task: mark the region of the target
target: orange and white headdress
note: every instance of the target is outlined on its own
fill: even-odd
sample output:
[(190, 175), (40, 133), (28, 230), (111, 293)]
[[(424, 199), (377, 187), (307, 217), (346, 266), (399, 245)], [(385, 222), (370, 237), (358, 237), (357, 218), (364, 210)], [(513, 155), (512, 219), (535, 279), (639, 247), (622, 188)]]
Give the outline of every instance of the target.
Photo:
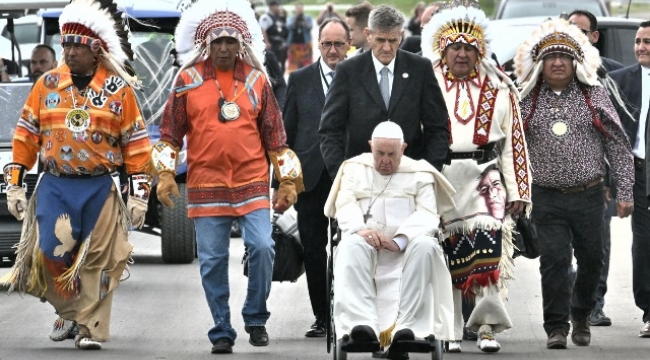
[(242, 60), (266, 74), (265, 68), (263, 64), (265, 47), (262, 31), (249, 1), (245, 0), (196, 0), (183, 11), (175, 32), (176, 49), (181, 70), (209, 57), (210, 53), (210, 42), (222, 37), (231, 37), (236, 39), (240, 42), (241, 48), (239, 55)]
[(461, 0), (457, 0), (445, 4), (439, 8), (422, 30), (422, 51), (424, 56), (432, 60), (435, 67), (443, 57), (446, 47), (455, 43), (462, 43), (472, 45), (477, 49), (480, 59), (490, 59), (489, 44), (490, 40), (488, 36), (487, 30), (489, 22), (484, 12), (480, 9), (475, 1)]
[(113, 0), (72, 0), (70, 4), (65, 6), (59, 18), (59, 22), (61, 38), (61, 44), (70, 43), (77, 43), (87, 45), (93, 50), (108, 69), (118, 74), (133, 87), (138, 87), (137, 79), (128, 73), (125, 67), (126, 62), (133, 60), (133, 54), (128, 38), (129, 33), (122, 20), (122, 16)]
[(481, 73), (488, 76), (495, 85), (503, 81), (518, 98), (518, 92), (514, 83), (504, 72), (499, 69), (492, 57), (492, 53), (489, 46), (491, 40), (488, 29), (489, 21), (484, 13), (479, 7), (477, 1), (467, 0), (454, 0), (439, 8), (422, 30), (421, 45), (423, 56), (430, 59), (434, 68), (441, 66), (445, 69), (446, 67), (444, 59), (445, 49), (449, 46), (456, 43), (468, 44), (476, 48), (479, 56), (476, 66)]
[(521, 93), (522, 99), (536, 86), (543, 67), (543, 58), (548, 55), (558, 53), (568, 54), (573, 56), (577, 79), (582, 83), (591, 86), (601, 86), (597, 72), (601, 62), (598, 50), (591, 45), (587, 36), (577, 27), (562, 19), (550, 19), (542, 23), (540, 27), (533, 31), (530, 37), (520, 45), (514, 59), (515, 74), (518, 82), (522, 88)]

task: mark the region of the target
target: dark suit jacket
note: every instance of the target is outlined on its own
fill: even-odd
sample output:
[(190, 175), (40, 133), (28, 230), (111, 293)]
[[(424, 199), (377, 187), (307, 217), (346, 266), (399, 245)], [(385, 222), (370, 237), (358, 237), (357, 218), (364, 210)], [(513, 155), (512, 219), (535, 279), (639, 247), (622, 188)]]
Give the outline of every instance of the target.
[(617, 110), (620, 119), (630, 141), (631, 147), (635, 144), (638, 127), (641, 108), (642, 86), (642, 81), (641, 79), (642, 73), (640, 64), (634, 64), (615, 71), (608, 72), (608, 75), (616, 82), (625, 98), (629, 104), (627, 110), (634, 116), (634, 121), (628, 117), (616, 102), (613, 103)]
[(405, 38), (400, 46), (400, 49), (416, 54), (419, 53), (421, 54), (421, 36), (419, 35), (412, 35)]
[(274, 94), (278, 103), (280, 109), (282, 109), (285, 103), (285, 99), (287, 87), (283, 74), (277, 59), (273, 53), (268, 50), (265, 54), (265, 66), (268, 74), (270, 78)]
[(283, 111), (283, 117), (284, 125), (287, 136), (287, 145), (296, 153), (302, 164), (303, 176), (305, 191), (311, 191), (317, 184), (325, 167), (321, 153), (318, 132), (322, 111), (325, 101), (319, 66), (319, 60), (310, 65), (293, 72), (289, 75), (286, 101)]
[(615, 60), (605, 57), (601, 56), (601, 58), (602, 66), (609, 72), (623, 68), (624, 66), (623, 64)]
[(345, 160), (371, 150), (368, 142), (376, 125), (389, 119), (401, 126), (407, 146), (404, 154), (415, 159), (424, 159), (440, 170), (448, 152), (449, 140), (448, 118), (446, 105), (429, 60), (398, 49), (395, 61), (393, 86), (388, 110), (386, 110), (381, 94), (372, 58), (372, 52), (369, 51), (344, 61), (337, 65), (336, 74), (326, 98), (319, 130), (322, 154), (330, 176), (334, 178), (341, 164)]

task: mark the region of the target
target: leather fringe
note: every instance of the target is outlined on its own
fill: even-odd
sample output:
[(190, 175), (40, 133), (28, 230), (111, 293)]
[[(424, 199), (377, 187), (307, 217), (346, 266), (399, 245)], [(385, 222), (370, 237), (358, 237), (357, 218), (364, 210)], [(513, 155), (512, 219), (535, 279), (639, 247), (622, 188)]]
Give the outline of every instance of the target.
[(55, 278), (60, 295), (65, 298), (68, 294), (79, 291), (78, 287), (79, 283), (79, 273), (85, 261), (91, 242), (92, 230), (81, 244), (74, 262), (63, 274)]
[(15, 248), (16, 259), (11, 271), (8, 282), (9, 286), (7, 294), (11, 294), (16, 288), (21, 295), (25, 294), (27, 285), (30, 278), (31, 262), (37, 251), (40, 252), (38, 244), (38, 235), (36, 217), (36, 201), (38, 188), (42, 175), (38, 180), (33, 194), (28, 202), (22, 228), (20, 241), (12, 247)]
[(380, 332), (379, 341), (381, 346), (385, 348), (388, 346), (392, 343), (392, 337), (391, 335), (396, 325), (394, 322), (389, 328)]

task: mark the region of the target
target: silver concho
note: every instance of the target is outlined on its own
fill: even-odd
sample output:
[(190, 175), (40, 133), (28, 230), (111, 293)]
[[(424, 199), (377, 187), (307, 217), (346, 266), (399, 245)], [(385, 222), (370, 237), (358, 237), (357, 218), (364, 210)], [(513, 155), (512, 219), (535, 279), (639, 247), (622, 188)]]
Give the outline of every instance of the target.
[(82, 109), (71, 109), (67, 114), (65, 120), (66, 127), (73, 132), (82, 132), (88, 129), (90, 125), (90, 115), (86, 110)]
[(228, 121), (236, 120), (240, 115), (240, 109), (236, 103), (232, 102), (224, 102), (224, 103), (221, 109), (222, 118)]

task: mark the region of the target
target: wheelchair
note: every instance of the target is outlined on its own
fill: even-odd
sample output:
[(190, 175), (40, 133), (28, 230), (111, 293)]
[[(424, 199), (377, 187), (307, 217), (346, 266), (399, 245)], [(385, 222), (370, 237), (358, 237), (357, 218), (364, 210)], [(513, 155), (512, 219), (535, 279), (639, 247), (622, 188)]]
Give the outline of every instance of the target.
[[(329, 306), (329, 310), (326, 314), (326, 330), (327, 352), (333, 354), (333, 360), (347, 360), (347, 353), (376, 352), (382, 351), (379, 341), (369, 342), (354, 342), (348, 334), (337, 335), (334, 324), (334, 287), (333, 258), (334, 250), (341, 238), (341, 232), (337, 224), (335, 219), (330, 219), (329, 236), (330, 241), (327, 265), (326, 282), (327, 286), (326, 293), (328, 297)], [(448, 343), (438, 339), (432, 334), (421, 340), (417, 340), (400, 341), (390, 346), (398, 346), (405, 351), (409, 353), (431, 353), (432, 360), (442, 360), (444, 352), (448, 351)]]

